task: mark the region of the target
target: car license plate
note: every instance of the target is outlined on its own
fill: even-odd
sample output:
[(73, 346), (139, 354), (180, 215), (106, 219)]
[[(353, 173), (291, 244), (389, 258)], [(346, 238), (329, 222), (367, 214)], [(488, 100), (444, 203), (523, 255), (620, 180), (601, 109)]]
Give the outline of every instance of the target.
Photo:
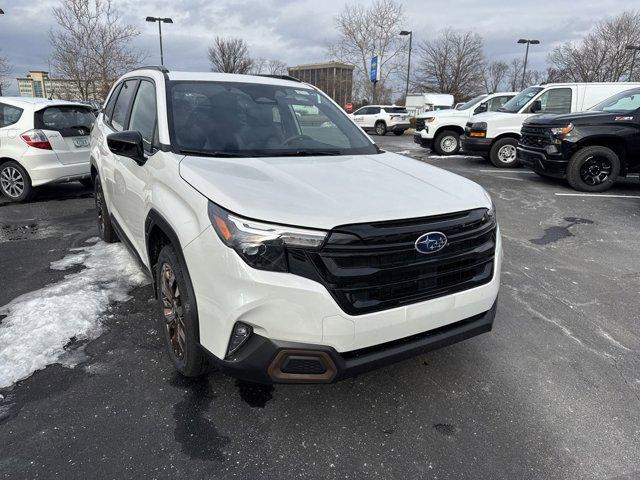
[(79, 148), (84, 147), (88, 147), (89, 145), (89, 138), (76, 138), (72, 141), (74, 141), (74, 145)]

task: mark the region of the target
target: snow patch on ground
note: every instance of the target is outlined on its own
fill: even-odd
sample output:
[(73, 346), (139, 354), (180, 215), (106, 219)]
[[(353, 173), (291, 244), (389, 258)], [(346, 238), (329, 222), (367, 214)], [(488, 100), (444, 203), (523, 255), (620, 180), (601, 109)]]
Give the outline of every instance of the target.
[(0, 315), (6, 315), (0, 326), (0, 388), (7, 387), (52, 363), (60, 362), (71, 367), (73, 357), (80, 362), (83, 355), (70, 355), (64, 348), (72, 339), (80, 341), (96, 338), (101, 332), (99, 317), (112, 302), (122, 302), (130, 299), (129, 290), (150, 282), (148, 278), (121, 244), (107, 244), (92, 237), (88, 246), (75, 249), (61, 260), (50, 263), (53, 270), (65, 270), (73, 266), (84, 266), (82, 270), (65, 276), (64, 280), (18, 297), (0, 309)]

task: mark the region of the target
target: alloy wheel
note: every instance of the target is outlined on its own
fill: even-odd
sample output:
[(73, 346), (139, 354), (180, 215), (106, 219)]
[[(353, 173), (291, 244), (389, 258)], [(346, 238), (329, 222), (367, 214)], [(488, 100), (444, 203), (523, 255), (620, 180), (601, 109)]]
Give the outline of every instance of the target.
[(599, 185), (607, 181), (612, 171), (612, 164), (607, 158), (598, 156), (593, 156), (586, 159), (582, 166), (580, 168), (580, 177), (585, 184), (592, 186)]
[(0, 184), (4, 193), (11, 197), (15, 198), (20, 197), (24, 191), (25, 184), (24, 179), (20, 171), (16, 168), (12, 166), (7, 166), (0, 172)]
[(509, 163), (513, 162), (516, 158), (516, 147), (508, 144), (501, 147), (498, 152), (498, 158), (501, 162), (505, 163)]
[(184, 318), (184, 312), (180, 292), (175, 275), (171, 266), (167, 263), (163, 263), (161, 267), (161, 292), (166, 331), (172, 351), (177, 359), (184, 359), (186, 348), (186, 328)]

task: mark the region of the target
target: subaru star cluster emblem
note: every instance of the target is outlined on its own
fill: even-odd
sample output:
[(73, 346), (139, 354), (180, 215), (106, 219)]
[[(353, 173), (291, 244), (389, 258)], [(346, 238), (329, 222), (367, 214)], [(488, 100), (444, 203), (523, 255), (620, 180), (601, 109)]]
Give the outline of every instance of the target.
[(447, 242), (447, 237), (443, 233), (439, 232), (430, 232), (422, 235), (416, 240), (415, 245), (416, 250), (421, 253), (425, 254), (429, 254), (437, 252), (441, 250), (446, 246)]

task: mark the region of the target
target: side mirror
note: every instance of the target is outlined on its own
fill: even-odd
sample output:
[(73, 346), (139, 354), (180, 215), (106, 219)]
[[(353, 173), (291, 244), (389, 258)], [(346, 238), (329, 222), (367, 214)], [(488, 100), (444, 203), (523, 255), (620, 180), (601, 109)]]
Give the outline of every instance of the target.
[(530, 108), (530, 113), (534, 113), (538, 112), (542, 110), (542, 105), (540, 100), (535, 100), (532, 104)]
[(107, 144), (111, 152), (118, 155), (130, 158), (140, 165), (144, 164), (147, 160), (144, 154), (143, 139), (139, 131), (124, 131), (107, 135)]
[(484, 113), (488, 111), (488, 106), (487, 102), (483, 102), (474, 110), (474, 114)]

